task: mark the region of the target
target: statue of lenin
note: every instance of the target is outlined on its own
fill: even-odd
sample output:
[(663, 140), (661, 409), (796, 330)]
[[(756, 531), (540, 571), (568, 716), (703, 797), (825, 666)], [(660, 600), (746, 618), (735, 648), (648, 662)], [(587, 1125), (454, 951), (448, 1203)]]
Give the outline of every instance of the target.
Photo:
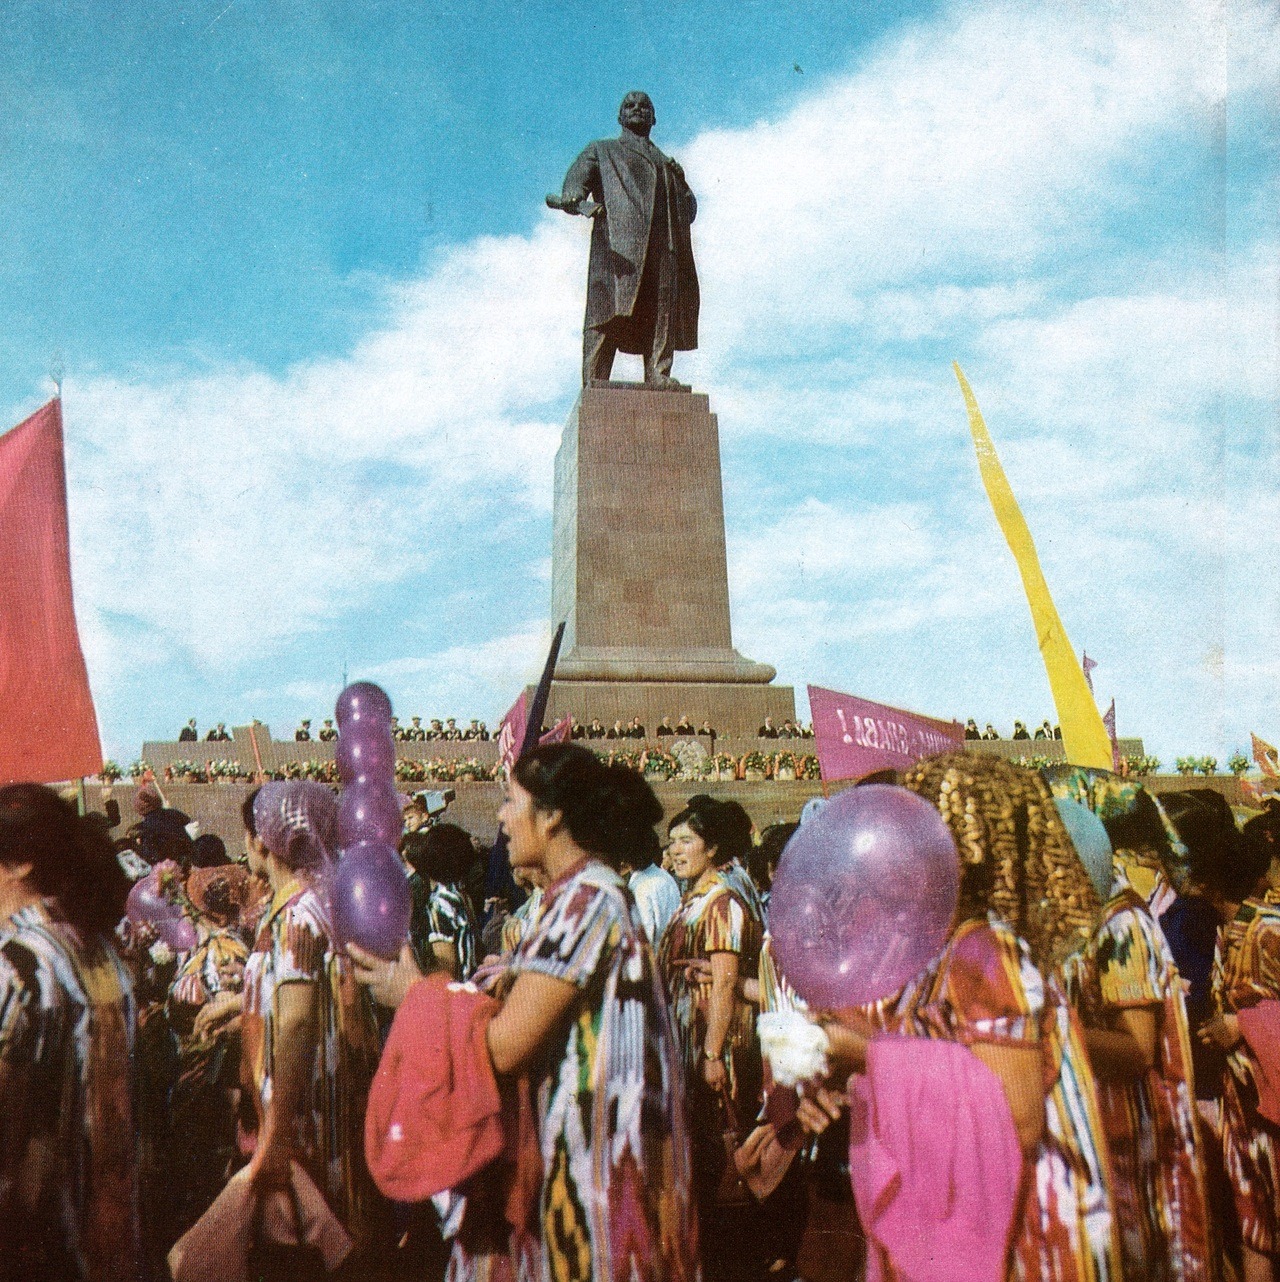
[(583, 385), (608, 380), (617, 351), (642, 355), (647, 387), (684, 390), (670, 375), (674, 350), (696, 349), (699, 293), (689, 233), (698, 207), (679, 164), (659, 150), (648, 138), (656, 117), (649, 95), (635, 91), (625, 96), (619, 109), (620, 137), (589, 143), (567, 172), (561, 196), (547, 196), (548, 206), (593, 218), (584, 332)]

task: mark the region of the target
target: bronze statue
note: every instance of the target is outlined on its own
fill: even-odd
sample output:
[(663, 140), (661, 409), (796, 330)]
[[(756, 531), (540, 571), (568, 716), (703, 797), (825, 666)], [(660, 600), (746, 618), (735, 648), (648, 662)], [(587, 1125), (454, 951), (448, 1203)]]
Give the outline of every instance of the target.
[(679, 164), (659, 150), (648, 138), (656, 117), (650, 98), (640, 91), (626, 94), (619, 109), (620, 138), (591, 142), (568, 169), (561, 196), (548, 195), (548, 206), (593, 219), (584, 332), (583, 385), (608, 381), (617, 351), (642, 355), (646, 386), (687, 391), (671, 377), (673, 352), (697, 348), (699, 290), (689, 234), (698, 207)]

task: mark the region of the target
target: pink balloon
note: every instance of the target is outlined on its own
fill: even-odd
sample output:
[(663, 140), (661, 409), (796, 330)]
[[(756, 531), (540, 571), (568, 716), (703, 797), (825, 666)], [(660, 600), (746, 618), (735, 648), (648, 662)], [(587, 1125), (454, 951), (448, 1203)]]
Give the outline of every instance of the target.
[(335, 716), (340, 730), (345, 730), (349, 723), (379, 723), (389, 727), (392, 714), (391, 700), (380, 687), (370, 682), (357, 682), (348, 686), (340, 693), (335, 706)]
[(925, 800), (901, 787), (869, 784), (839, 792), (816, 818), (801, 827), (785, 848), (771, 891), (768, 922), (775, 954), (786, 978), (804, 1000), (817, 1009), (837, 1009), (875, 1001), (893, 994), (938, 956), (950, 934), (958, 896), (960, 863), (954, 841), (939, 812)]
[(343, 947), (352, 942), (372, 953), (389, 960), (397, 957), (407, 937), (412, 908), (412, 898), (405, 867), (394, 847), (383, 843), (363, 842), (344, 850), (328, 882), (326, 894), (336, 942)]
[(395, 744), (388, 725), (360, 722), (351, 724), (340, 733), (335, 754), (338, 771), (344, 783), (393, 781), (396, 757)]
[(398, 845), (403, 830), (403, 813), (401, 801), (390, 779), (382, 781), (366, 779), (344, 788), (340, 797), (338, 818), (339, 846), (344, 849), (362, 842), (378, 842), (394, 847)]
[(160, 923), (181, 915), (181, 910), (164, 896), (160, 889), (158, 868), (153, 868), (148, 874), (133, 885), (126, 898), (126, 916), (136, 925), (147, 924), (158, 927)]

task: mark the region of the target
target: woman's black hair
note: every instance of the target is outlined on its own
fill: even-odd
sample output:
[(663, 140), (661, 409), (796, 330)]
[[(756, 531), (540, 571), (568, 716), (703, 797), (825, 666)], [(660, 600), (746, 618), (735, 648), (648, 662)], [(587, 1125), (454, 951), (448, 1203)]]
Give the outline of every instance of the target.
[(54, 899), (69, 923), (88, 934), (110, 934), (122, 917), (130, 882), (117, 861), (114, 846), (98, 825), (84, 822), (73, 805), (63, 801), (53, 790), (38, 784), (14, 784), (0, 788), (0, 862), (10, 866), (30, 863), (32, 884), (41, 895)]
[(1204, 883), (1228, 903), (1239, 903), (1257, 893), (1259, 883), (1266, 874), (1277, 848), (1271, 841), (1264, 825), (1255, 819), (1246, 823), (1242, 832), (1223, 842), (1214, 861), (1204, 869)]
[(1188, 870), (1193, 881), (1205, 886), (1217, 884), (1221, 878), (1220, 869), (1235, 870), (1240, 863), (1241, 856), (1237, 850), (1240, 836), (1230, 807), (1221, 795), (1210, 790), (1197, 789), (1169, 792), (1160, 801), (1188, 853)]
[(230, 862), (223, 839), (216, 834), (208, 833), (197, 837), (192, 844), (190, 859), (192, 867), (203, 868), (226, 865)]
[(470, 834), (460, 826), (450, 823), (441, 823), (409, 833), (403, 840), (404, 856), (419, 875), (437, 883), (456, 885), (466, 877), (475, 859), (475, 850)]
[(576, 744), (545, 744), (531, 750), (517, 761), (512, 772), (516, 782), (531, 795), (535, 807), (544, 812), (559, 811), (568, 833), (578, 846), (615, 868), (623, 858), (635, 858), (636, 852), (649, 848), (645, 833), (661, 820), (663, 808), (641, 774), (621, 764), (607, 764), (588, 749)]
[(243, 800), (241, 804), (241, 813), (243, 825), (247, 833), (253, 838), (257, 838), (256, 820), (254, 808), (261, 786), (251, 790)]
[(772, 877), (787, 843), (799, 828), (798, 822), (781, 822), (769, 825), (762, 831), (759, 846), (754, 849), (749, 859), (748, 868), (754, 882), (762, 892), (771, 889)]
[(1151, 850), (1166, 855), (1169, 850), (1169, 839), (1156, 803), (1146, 789), (1140, 789), (1134, 799), (1130, 809), (1122, 814), (1106, 817), (1103, 821), (1114, 849), (1121, 849), (1134, 851)]
[(711, 857), (712, 866), (722, 867), (736, 858), (745, 864), (751, 853), (751, 822), (744, 809), (737, 802), (722, 802), (706, 794), (699, 794), (690, 798), (685, 808), (668, 822), (668, 834), (677, 826), (686, 825), (714, 852)]

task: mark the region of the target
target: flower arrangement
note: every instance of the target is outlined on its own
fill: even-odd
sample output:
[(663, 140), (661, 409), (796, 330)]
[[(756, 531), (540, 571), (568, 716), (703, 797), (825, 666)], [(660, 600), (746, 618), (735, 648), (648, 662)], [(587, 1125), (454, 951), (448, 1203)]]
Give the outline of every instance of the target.
[(749, 773), (753, 775), (757, 774), (763, 777), (767, 777), (770, 761), (764, 754), (757, 750), (752, 750), (743, 755), (740, 762), (740, 771), (744, 776)]
[(1033, 754), (1029, 756), (1020, 756), (1015, 763), (1024, 768), (1039, 770), (1047, 768), (1054, 763), (1052, 759), (1045, 755), (1039, 754)]
[(103, 764), (98, 776), (104, 784), (111, 784), (123, 778), (123, 772), (118, 763), (111, 759), (106, 759)]
[(1175, 765), (1178, 773), (1184, 776), (1192, 775), (1197, 770), (1198, 759), (1190, 756), (1183, 756), (1176, 759)]
[(1124, 758), (1130, 774), (1136, 776), (1143, 776), (1153, 774), (1159, 771), (1161, 763), (1159, 758), (1151, 755), (1131, 755)]
[(647, 748), (640, 756), (639, 768), (645, 775), (657, 775), (664, 779), (671, 779), (679, 770), (679, 763), (671, 754), (657, 748)]
[(814, 781), (821, 780), (821, 771), (819, 759), (815, 754), (806, 754), (800, 758), (798, 763), (797, 778)]
[(798, 764), (796, 754), (788, 750), (784, 750), (772, 755), (770, 775), (774, 778), (780, 780), (796, 779)]
[(1228, 760), (1228, 768), (1232, 774), (1238, 778), (1244, 775), (1250, 769), (1251, 761), (1241, 750), (1237, 749)]
[(473, 757), (455, 761), (454, 780), (461, 782), (477, 782), (490, 781), (494, 776), (494, 769)]
[(1196, 765), (1197, 772), (1207, 777), (1213, 776), (1217, 772), (1218, 766), (1218, 762), (1216, 758), (1211, 756), (1205, 756), (1198, 759)]
[(152, 771), (152, 766), (147, 761), (139, 759), (133, 762), (129, 768), (128, 772), (131, 779), (137, 780), (147, 773)]
[(166, 780), (187, 783), (206, 783), (209, 777), (208, 769), (204, 763), (183, 759), (172, 762), (171, 766), (166, 767), (164, 772)]

